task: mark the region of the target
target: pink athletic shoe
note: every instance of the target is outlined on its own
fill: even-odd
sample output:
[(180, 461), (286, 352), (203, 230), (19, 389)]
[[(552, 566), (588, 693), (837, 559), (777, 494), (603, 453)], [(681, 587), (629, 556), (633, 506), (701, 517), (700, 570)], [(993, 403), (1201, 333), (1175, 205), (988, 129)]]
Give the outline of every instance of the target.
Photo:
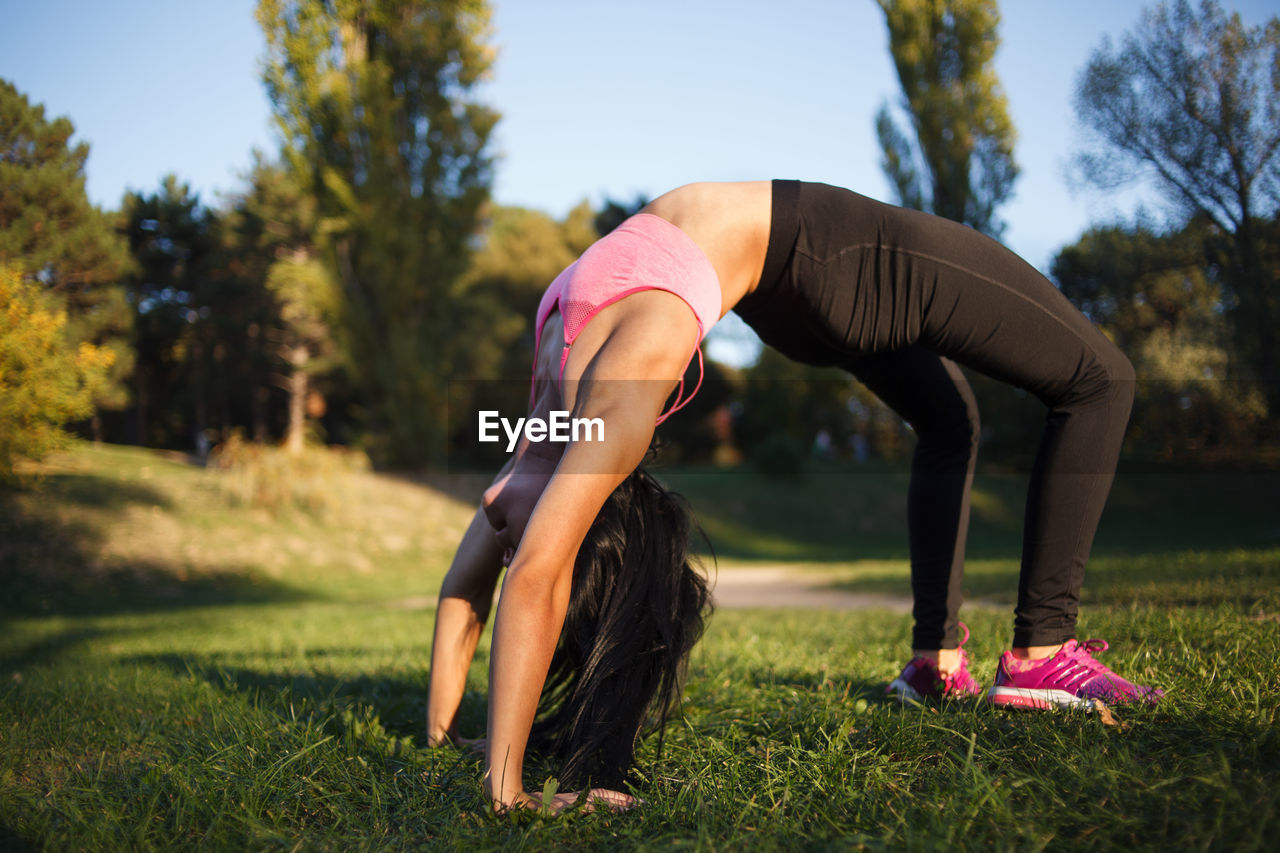
[(1011, 652), (1007, 651), (1002, 655), (997, 670), (995, 684), (987, 693), (987, 699), (996, 706), (1047, 709), (1055, 706), (1071, 708), (1092, 709), (1096, 699), (1111, 705), (1137, 703), (1156, 704), (1163, 695), (1163, 690), (1132, 684), (1093, 658), (1092, 653), (1108, 650), (1108, 642), (1092, 638), (1084, 643), (1069, 639), (1056, 654), (1038, 665), (1025, 669), (1018, 668)]
[(895, 695), (902, 701), (914, 700), (918, 702), (934, 698), (963, 698), (980, 696), (983, 690), (968, 671), (968, 657), (962, 646), (969, 638), (969, 631), (964, 623), (959, 624), (965, 635), (959, 644), (960, 660), (959, 668), (948, 676), (943, 677), (935, 663), (923, 657), (915, 657), (906, 666), (898, 677), (886, 687), (886, 694)]

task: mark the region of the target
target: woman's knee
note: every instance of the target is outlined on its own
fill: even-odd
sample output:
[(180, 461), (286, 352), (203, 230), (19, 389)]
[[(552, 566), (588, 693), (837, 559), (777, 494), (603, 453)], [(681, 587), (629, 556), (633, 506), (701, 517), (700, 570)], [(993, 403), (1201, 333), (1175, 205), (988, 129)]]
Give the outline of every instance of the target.
[(1136, 372), (1129, 358), (1114, 344), (1108, 340), (1101, 357), (1108, 387), (1109, 398), (1123, 404), (1126, 410), (1131, 406), (1135, 395)]
[(977, 402), (970, 387), (966, 383), (955, 388), (956, 392), (931, 411), (929, 419), (918, 419), (911, 424), (920, 442), (933, 448), (965, 453), (969, 455), (976, 454), (981, 434), (981, 419)]

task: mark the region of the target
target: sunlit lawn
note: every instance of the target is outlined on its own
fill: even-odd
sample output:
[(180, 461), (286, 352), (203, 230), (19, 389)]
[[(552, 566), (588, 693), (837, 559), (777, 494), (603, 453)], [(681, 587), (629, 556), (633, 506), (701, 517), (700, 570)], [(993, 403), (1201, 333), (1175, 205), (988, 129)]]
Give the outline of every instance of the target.
[[(0, 849), (112, 849), (660, 848), (933, 847), (1269, 848), (1280, 829), (1280, 739), (1275, 732), (1280, 690), (1280, 480), (1274, 475), (1171, 473), (1121, 474), (1091, 562), (1081, 634), (1109, 639), (1108, 663), (1170, 691), (1159, 709), (1118, 711), (1121, 726), (1104, 726), (1096, 716), (997, 713), (984, 707), (900, 708), (880, 698), (906, 653), (910, 624), (900, 615), (877, 611), (721, 611), (694, 656), (683, 717), (670, 727), (661, 760), (652, 738), (642, 746), (637, 789), (647, 804), (634, 813), (511, 818), (491, 816), (480, 797), (478, 758), (446, 748), (425, 749), (421, 737), (434, 593), (480, 488), (477, 480), (420, 481), (346, 472), (328, 472), (320, 507), (271, 511), (234, 501), (226, 476), (148, 451), (86, 447), (50, 462), (41, 489), (0, 493)], [(669, 472), (666, 479), (691, 497), (723, 563), (821, 566), (841, 588), (906, 594), (902, 474), (876, 469), (774, 482), (743, 473)], [(1022, 482), (1017, 477), (982, 477), (977, 486), (968, 591), (980, 603), (964, 613), (979, 679), (988, 680), (1007, 633), (1014, 590)], [(462, 710), (464, 734), (480, 734), (484, 715), (484, 649)], [(535, 766), (528, 784), (540, 785), (553, 769)]]

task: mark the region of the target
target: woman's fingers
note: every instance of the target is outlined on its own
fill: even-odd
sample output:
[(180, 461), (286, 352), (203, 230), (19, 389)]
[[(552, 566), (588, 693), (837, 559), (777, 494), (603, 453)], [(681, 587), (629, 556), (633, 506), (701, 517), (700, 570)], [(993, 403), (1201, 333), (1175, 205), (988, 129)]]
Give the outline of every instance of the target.
[(487, 742), (486, 738), (459, 738), (454, 739), (454, 743), (459, 747), (472, 752), (478, 752), (483, 753), (487, 746)]
[(546, 809), (550, 814), (557, 815), (581, 802), (580, 811), (588, 812), (601, 808), (614, 812), (626, 811), (644, 804), (643, 800), (625, 793), (601, 788), (595, 788), (585, 792), (585, 797), (578, 792), (561, 792), (554, 794), (548, 802), (539, 794), (526, 794), (515, 804), (521, 807), (536, 810)]
[(576, 792), (564, 792), (555, 794), (552, 798), (550, 806), (553, 814), (558, 814), (576, 803), (580, 794)]
[(581, 801), (581, 811), (590, 812), (600, 808), (615, 812), (625, 811), (643, 804), (642, 800), (622, 792), (600, 788), (595, 788), (585, 792), (585, 798), (577, 792), (569, 792), (557, 793), (552, 799), (550, 806), (552, 814), (558, 814)]
[(643, 805), (643, 800), (625, 793), (601, 788), (594, 788), (587, 791), (587, 800), (583, 807), (584, 811), (588, 811), (597, 806), (605, 807), (612, 811), (625, 811)]

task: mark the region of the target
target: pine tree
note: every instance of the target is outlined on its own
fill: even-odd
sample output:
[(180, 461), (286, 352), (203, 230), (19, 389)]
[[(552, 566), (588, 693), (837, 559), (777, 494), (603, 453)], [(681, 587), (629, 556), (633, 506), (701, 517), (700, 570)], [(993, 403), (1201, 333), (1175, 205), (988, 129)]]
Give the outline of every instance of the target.
[(34, 105), (9, 82), (0, 78), (0, 261), (20, 266), (28, 278), (39, 283), (66, 307), (69, 317), (62, 330), (75, 342), (89, 342), (113, 352), (112, 366), (106, 379), (98, 384), (89, 416), (98, 408), (121, 409), (129, 402), (126, 383), (135, 357), (130, 344), (130, 311), (118, 282), (129, 264), (126, 246), (115, 230), (111, 218), (91, 204), (86, 194), (84, 167), (90, 149), (84, 141), (71, 145), (74, 126), (66, 117), (47, 120), (42, 105)]
[(224, 283), (212, 274), (218, 246), (218, 218), (200, 203), (199, 197), (173, 175), (167, 175), (159, 191), (151, 194), (127, 193), (120, 216), (134, 264), (124, 283), (134, 312), (135, 339), (138, 361), (133, 375), (135, 428), (131, 439), (142, 445), (202, 448), (204, 431), (209, 427), (213, 384), (227, 379), (217, 363), (216, 308), (228, 304), (219, 291)]

